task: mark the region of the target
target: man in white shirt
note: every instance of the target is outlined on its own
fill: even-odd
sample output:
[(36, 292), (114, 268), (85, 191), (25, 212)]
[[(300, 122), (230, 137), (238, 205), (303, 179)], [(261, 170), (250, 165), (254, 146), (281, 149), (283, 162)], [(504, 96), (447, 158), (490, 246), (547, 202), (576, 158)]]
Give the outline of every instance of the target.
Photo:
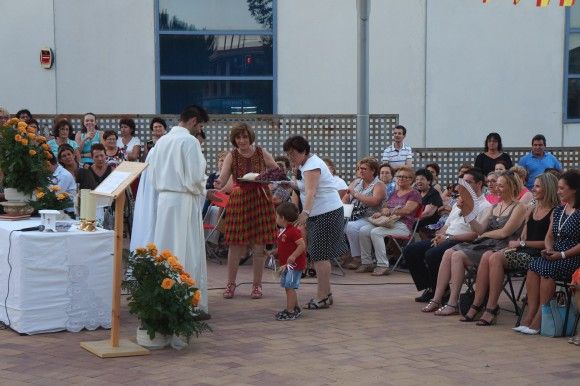
[(160, 251), (168, 249), (183, 263), (185, 269), (197, 282), (197, 286), (201, 291), (201, 300), (198, 307), (207, 314), (208, 308), (206, 260), (202, 215), (202, 209), (206, 196), (205, 181), (206, 161), (202, 153), (200, 144), (194, 136), (202, 129), (202, 124), (208, 121), (207, 112), (200, 107), (191, 105), (185, 108), (181, 114), (178, 126), (174, 126), (169, 133), (159, 139), (149, 157), (150, 164), (148, 174), (151, 183), (158, 195), (157, 209), (155, 223), (154, 241)]
[(401, 125), (396, 125), (392, 133), (393, 141), (392, 145), (384, 150), (382, 157), (382, 162), (388, 162), (395, 170), (404, 165), (411, 167), (413, 166), (413, 157), (412, 148), (403, 142), (407, 131), (405, 127)]
[[(60, 192), (65, 192), (69, 194), (69, 196), (74, 204), (77, 192), (77, 186), (74, 178), (72, 174), (61, 165), (57, 162), (56, 157), (53, 157), (49, 160), (50, 164), (50, 169), (52, 173), (52, 183), (61, 187)], [(65, 209), (65, 213), (74, 215), (74, 206)]]
[[(462, 242), (470, 242), (478, 236), (471, 228), (462, 215), (460, 205), (455, 204), (443, 227), (436, 234), (432, 240), (424, 240), (412, 243), (405, 248), (404, 253), (405, 259), (418, 291), (424, 290), (423, 294), (414, 300), (418, 302), (428, 302), (433, 298), (439, 268), (444, 252), (455, 245)], [(463, 178), (475, 191), (477, 198), (474, 202), (474, 211), (479, 217), (490, 204), (485, 198), (482, 192), (484, 181), (484, 175), (477, 169), (471, 169), (464, 173)]]

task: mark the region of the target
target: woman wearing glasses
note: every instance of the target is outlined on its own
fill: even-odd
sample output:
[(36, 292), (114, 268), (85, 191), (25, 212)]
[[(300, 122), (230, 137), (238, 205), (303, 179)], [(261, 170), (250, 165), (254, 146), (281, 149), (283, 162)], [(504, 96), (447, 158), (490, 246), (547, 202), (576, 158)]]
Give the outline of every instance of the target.
[(392, 228), (379, 227), (371, 224), (361, 227), (359, 233), (359, 241), (361, 253), (361, 260), (363, 265), (367, 265), (372, 264), (372, 252), (374, 247), (377, 266), (372, 273), (373, 276), (380, 276), (389, 274), (390, 272), (385, 242), (384, 238), (387, 236), (410, 236), (416, 218), (415, 214), (418, 207), (421, 203), (421, 196), (412, 186), (415, 176), (414, 171), (407, 166), (398, 168), (395, 176), (397, 183), (397, 188), (394, 193), (390, 196), (381, 210), (371, 216), (377, 218), (382, 215), (396, 215), (401, 217)]

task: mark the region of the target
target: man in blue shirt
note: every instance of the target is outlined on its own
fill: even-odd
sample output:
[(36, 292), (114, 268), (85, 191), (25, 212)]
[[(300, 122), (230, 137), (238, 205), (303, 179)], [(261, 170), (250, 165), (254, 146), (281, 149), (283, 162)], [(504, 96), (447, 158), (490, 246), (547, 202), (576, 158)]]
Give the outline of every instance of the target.
[(539, 134), (533, 137), (532, 142), (532, 148), (531, 152), (522, 157), (519, 161), (518, 164), (523, 167), (528, 171), (528, 177), (526, 185), (531, 191), (536, 177), (545, 172), (545, 169), (550, 168), (557, 169), (558, 171), (562, 171), (562, 167), (558, 159), (550, 153), (545, 151), (546, 143), (545, 135)]

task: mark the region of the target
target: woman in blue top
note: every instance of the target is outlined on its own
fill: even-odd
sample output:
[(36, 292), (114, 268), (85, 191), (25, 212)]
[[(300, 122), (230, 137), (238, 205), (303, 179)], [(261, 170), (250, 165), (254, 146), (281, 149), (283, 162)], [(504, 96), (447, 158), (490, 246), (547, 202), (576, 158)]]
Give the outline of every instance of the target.
[(98, 128), (96, 122), (96, 116), (92, 113), (86, 113), (83, 118), (81, 131), (76, 133), (75, 140), (80, 149), (81, 157), (81, 163), (85, 165), (93, 165), (93, 160), (91, 156), (91, 148), (93, 144), (99, 143), (103, 143), (103, 133)]
[(52, 134), (55, 137), (46, 143), (50, 146), (51, 150), (55, 157), (59, 156), (58, 155), (58, 150), (60, 146), (66, 144), (71, 146), (74, 152), (75, 160), (79, 161), (80, 157), (79, 150), (79, 145), (68, 137), (71, 131), (71, 126), (68, 120), (62, 119), (58, 121), (53, 129)]

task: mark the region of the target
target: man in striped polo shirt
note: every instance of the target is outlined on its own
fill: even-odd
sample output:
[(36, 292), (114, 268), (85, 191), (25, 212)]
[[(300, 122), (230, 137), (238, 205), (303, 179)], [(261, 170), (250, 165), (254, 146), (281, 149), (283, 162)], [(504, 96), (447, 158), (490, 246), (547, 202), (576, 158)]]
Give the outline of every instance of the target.
[(396, 125), (392, 132), (393, 142), (391, 146), (385, 149), (382, 156), (382, 162), (387, 162), (395, 169), (405, 165), (412, 167), (413, 165), (413, 155), (411, 147), (403, 142), (406, 135), (406, 128), (401, 125)]

